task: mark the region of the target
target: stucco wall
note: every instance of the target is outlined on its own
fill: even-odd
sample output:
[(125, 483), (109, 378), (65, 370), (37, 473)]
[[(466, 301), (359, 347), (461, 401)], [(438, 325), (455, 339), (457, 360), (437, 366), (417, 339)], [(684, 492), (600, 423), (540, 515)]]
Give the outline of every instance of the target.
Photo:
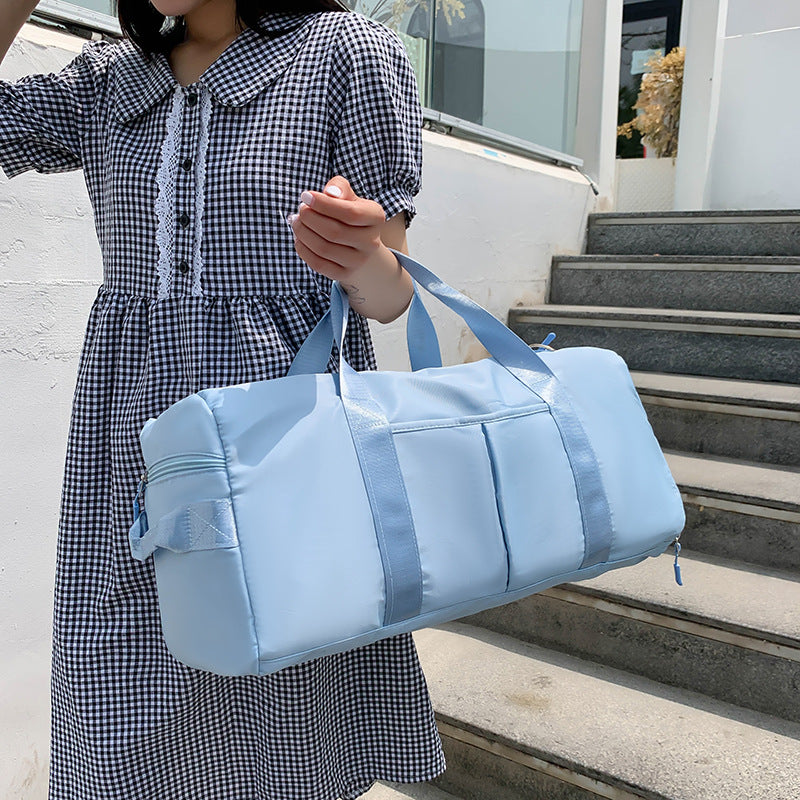
[[(552, 254), (581, 253), (587, 214), (594, 199), (585, 179), (577, 172), (547, 165), (468, 142), (424, 131), (423, 188), (416, 200), (418, 214), (408, 231), (409, 254), (505, 322), (510, 307), (544, 302)], [(486, 355), (481, 345), (456, 315), (421, 288), (422, 298), (439, 334), (444, 365), (474, 360)], [(404, 315), (389, 325), (370, 322), (380, 369), (408, 369)]]
[[(57, 521), (71, 397), (74, 388), (78, 357), (89, 307), (101, 278), (101, 261), (82, 171), (45, 175), (29, 171), (10, 181), (0, 172), (0, 407), (3, 411), (0, 427), (3, 455), (0, 470), (0, 505), (5, 511), (6, 525), (0, 544), (0, 794), (3, 800), (40, 800), (46, 797), (46, 767), (48, 760), (50, 635)], [(57, 70), (78, 53), (82, 40), (27, 25), (0, 66), (0, 78), (10, 81), (24, 74)]]
[(783, 209), (800, 207), (800, 152), (795, 144), (800, 123), (800, 113), (796, 101), (796, 55), (800, 50), (800, 4), (795, 0), (685, 0), (681, 35), (687, 47), (675, 192), (675, 210), (712, 209)]
[[(0, 470), (0, 502), (6, 522), (0, 545), (0, 794), (3, 800), (45, 800), (48, 754), (50, 641), (53, 579), (60, 490), (72, 393), (88, 311), (102, 277), (101, 258), (82, 172), (43, 175), (29, 171), (10, 181), (0, 172), (0, 405), (0, 435), (4, 456)], [(417, 199), (419, 214), (409, 231), (409, 253), (505, 321), (510, 306), (543, 301), (552, 253), (579, 253), (592, 196), (584, 179), (574, 172), (541, 165), (426, 131), (424, 135), (424, 187)], [(25, 74), (59, 69), (78, 51), (83, 40), (26, 25), (0, 68), (0, 78), (11, 80)], [(481, 347), (454, 314), (423, 293), (440, 334), (445, 365), (484, 356)], [(408, 369), (403, 317), (389, 325), (371, 322), (379, 363), (382, 369)]]
[(719, 108), (709, 174), (708, 207), (714, 209), (775, 209), (800, 207), (800, 151), (797, 147), (797, 133), (800, 128), (800, 108), (795, 100), (797, 93), (797, 55), (800, 50), (800, 5), (794, 0), (775, 0), (767, 4), (753, 0), (729, 0), (720, 89)]

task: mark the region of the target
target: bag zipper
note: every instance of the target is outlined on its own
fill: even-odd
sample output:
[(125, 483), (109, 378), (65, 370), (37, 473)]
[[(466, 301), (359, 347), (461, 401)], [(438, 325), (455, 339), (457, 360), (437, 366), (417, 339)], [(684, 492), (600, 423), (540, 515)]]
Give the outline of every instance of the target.
[(195, 452), (164, 457), (146, 468), (139, 481), (133, 503), (133, 522), (142, 522), (142, 528), (145, 532), (148, 526), (144, 504), (145, 492), (148, 485), (173, 476), (195, 472), (227, 468), (225, 456), (211, 453)]
[(178, 455), (168, 456), (155, 462), (146, 469), (142, 477), (142, 483), (150, 484), (160, 480), (180, 474), (209, 470), (225, 468), (226, 460), (224, 455), (209, 453), (185, 453)]

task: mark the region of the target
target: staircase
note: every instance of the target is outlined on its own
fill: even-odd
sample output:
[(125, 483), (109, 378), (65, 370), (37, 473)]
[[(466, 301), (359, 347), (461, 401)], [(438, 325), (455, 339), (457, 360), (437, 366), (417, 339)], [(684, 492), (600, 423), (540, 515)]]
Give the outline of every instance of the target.
[(593, 798), (668, 800), (798, 800), (800, 796), (800, 211), (593, 215), (590, 219), (586, 256), (554, 258), (549, 305), (511, 309), (508, 326), (531, 344), (553, 330), (556, 345), (609, 347), (624, 357), (686, 503), (687, 525), (682, 538), (683, 588), (675, 584), (670, 554), (584, 582), (569, 584), (414, 635), (433, 700), (448, 761), (447, 771), (424, 789), (476, 800), (586, 800)]

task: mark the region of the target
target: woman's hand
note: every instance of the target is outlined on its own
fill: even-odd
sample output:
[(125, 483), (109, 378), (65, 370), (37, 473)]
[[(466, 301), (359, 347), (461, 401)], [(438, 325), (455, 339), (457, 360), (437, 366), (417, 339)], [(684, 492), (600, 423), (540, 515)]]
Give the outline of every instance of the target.
[(411, 279), (382, 240), (381, 233), (386, 225), (385, 212), (379, 203), (356, 195), (348, 181), (343, 176), (336, 176), (327, 183), (324, 192), (308, 191), (302, 194), (298, 213), (288, 218), (295, 236), (295, 250), (310, 268), (331, 279), (339, 281), (348, 294), (351, 306), (362, 315), (386, 322), (396, 319), (408, 306), (413, 295)]

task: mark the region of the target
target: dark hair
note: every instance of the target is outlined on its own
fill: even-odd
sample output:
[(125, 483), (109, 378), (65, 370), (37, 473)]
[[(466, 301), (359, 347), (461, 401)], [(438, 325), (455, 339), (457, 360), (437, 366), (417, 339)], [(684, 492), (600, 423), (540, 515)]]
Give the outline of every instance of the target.
[[(186, 27), (183, 16), (167, 17), (159, 12), (148, 0), (117, 0), (118, 19), (123, 32), (149, 59), (157, 52), (168, 54), (174, 46), (184, 40)], [(351, 11), (342, 0), (236, 0), (236, 20), (240, 27), (246, 26), (253, 29), (266, 38), (274, 38), (281, 33), (263, 29), (259, 22), (261, 16), (268, 12), (275, 12), (303, 14), (324, 11)], [(172, 22), (165, 27), (167, 19)]]

